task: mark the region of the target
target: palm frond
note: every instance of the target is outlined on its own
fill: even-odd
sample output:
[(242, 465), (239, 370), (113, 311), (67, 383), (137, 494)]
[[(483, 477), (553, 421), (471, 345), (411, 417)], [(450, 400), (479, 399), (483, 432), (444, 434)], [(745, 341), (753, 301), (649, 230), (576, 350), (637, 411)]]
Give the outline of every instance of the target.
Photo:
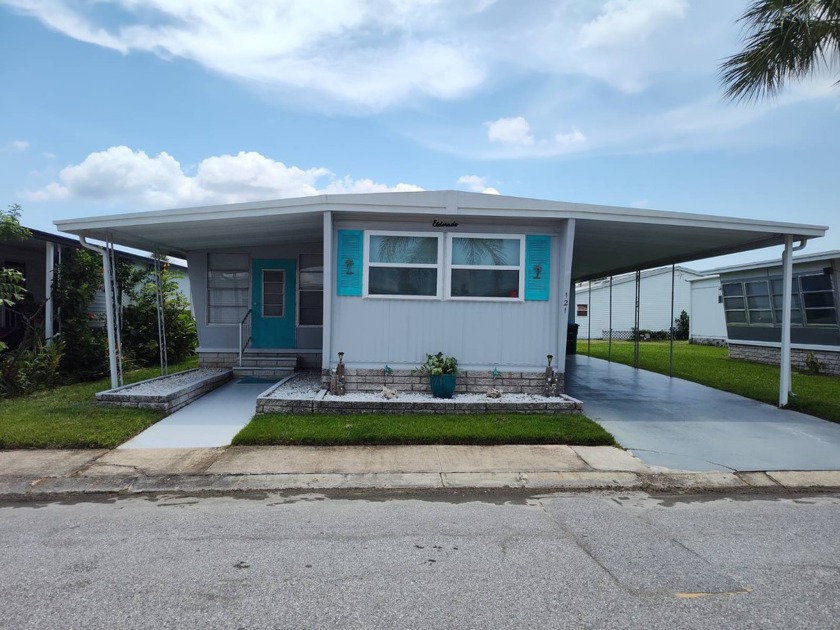
[(840, 63), (840, 0), (756, 0), (740, 19), (749, 34), (742, 51), (724, 60), (720, 67), (720, 75), (727, 99), (752, 101), (775, 96), (788, 81), (807, 77), (822, 69), (831, 67)]

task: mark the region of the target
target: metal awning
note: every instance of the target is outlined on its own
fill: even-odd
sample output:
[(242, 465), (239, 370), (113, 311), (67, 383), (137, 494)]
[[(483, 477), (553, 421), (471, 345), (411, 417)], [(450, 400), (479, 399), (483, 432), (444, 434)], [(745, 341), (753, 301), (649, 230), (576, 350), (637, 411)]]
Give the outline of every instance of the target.
[(55, 221), (60, 231), (138, 249), (184, 258), (188, 251), (230, 247), (244, 247), (321, 240), (323, 235), (323, 213), (330, 210), (335, 216), (348, 215), (374, 217), (380, 220), (419, 217), (456, 219), (466, 217), (494, 220), (510, 227), (512, 232), (539, 229), (551, 230), (558, 220), (575, 219), (575, 240), (572, 275), (574, 281), (600, 278), (621, 273), (783, 244), (788, 235), (795, 241), (823, 236), (828, 227), (822, 226), (572, 203), (455, 191), (322, 195), (304, 198), (135, 213)]

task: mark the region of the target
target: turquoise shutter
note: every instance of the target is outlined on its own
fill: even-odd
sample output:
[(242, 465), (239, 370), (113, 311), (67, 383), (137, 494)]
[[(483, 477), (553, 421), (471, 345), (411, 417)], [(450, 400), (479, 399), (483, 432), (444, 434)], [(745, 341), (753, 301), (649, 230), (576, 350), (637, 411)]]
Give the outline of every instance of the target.
[(362, 296), (363, 257), (363, 230), (338, 230), (337, 265), (336, 278), (337, 296)]
[(527, 235), (526, 240), (526, 268), (525, 291), (525, 301), (548, 301), (550, 296), (550, 259), (551, 237), (542, 235)]

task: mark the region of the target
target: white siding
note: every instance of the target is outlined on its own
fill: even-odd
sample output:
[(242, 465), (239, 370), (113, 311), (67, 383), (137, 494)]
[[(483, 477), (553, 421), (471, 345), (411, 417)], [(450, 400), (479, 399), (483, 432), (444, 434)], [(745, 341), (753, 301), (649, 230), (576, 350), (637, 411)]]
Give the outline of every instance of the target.
[[(668, 330), (671, 325), (671, 268), (665, 269), (643, 272), (640, 285), (640, 329), (655, 330)], [(609, 281), (601, 283), (593, 285), (591, 293), (591, 305), (587, 285), (579, 286), (575, 298), (575, 315), (577, 305), (587, 304), (589, 316), (575, 316), (575, 321), (580, 325), (578, 338), (602, 338), (605, 331), (610, 329), (610, 298)], [(613, 278), (612, 301), (612, 331), (631, 331), (635, 324), (635, 274)], [(691, 289), (688, 280), (700, 276), (688, 270), (677, 268), (674, 285), (674, 318), (678, 318), (683, 309), (691, 316)]]
[[(549, 301), (504, 302), (406, 299), (336, 296), (332, 286), (332, 306), (331, 365), (337, 352), (345, 352), (345, 361), (357, 367), (417, 367), (424, 359), (426, 353), (442, 352), (456, 357), (464, 368), (481, 369), (494, 366), (541, 371), (547, 354), (557, 355), (561, 348), (559, 333), (562, 328), (564, 341), (566, 324), (561, 298), (565, 297), (560, 242), (566, 242), (571, 222), (552, 221), (536, 227), (531, 223), (528, 228), (473, 222), (461, 217), (446, 217), (459, 222), (458, 228), (446, 228), (443, 232), (492, 232), (502, 234), (552, 234), (551, 273), (551, 293)], [(381, 222), (336, 222), (333, 234), (339, 229), (384, 229)], [(428, 230), (430, 219), (421, 223), (401, 223), (398, 230)]]
[(719, 339), (726, 340), (727, 332), (723, 307), (719, 300), (720, 294), (720, 282), (718, 276), (696, 280), (691, 283), (691, 306), (690, 335), (692, 339), (702, 340), (707, 339)]

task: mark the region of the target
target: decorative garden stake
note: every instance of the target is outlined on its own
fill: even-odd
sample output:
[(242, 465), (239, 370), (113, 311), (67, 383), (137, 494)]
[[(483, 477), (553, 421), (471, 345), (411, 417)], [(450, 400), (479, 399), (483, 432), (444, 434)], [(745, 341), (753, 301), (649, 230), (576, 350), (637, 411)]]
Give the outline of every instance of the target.
[(548, 354), (547, 357), (547, 366), (545, 372), (544, 396), (548, 397), (557, 396), (557, 381), (554, 369), (550, 366), (553, 359), (553, 355)]
[(383, 369), (384, 376), (392, 373), (393, 371), (391, 367), (386, 364)]
[(339, 361), (333, 379), (333, 384), (331, 384), (331, 392), (337, 396), (343, 396), (346, 392), (345, 370), (345, 366), (343, 362), (344, 352), (338, 352)]

